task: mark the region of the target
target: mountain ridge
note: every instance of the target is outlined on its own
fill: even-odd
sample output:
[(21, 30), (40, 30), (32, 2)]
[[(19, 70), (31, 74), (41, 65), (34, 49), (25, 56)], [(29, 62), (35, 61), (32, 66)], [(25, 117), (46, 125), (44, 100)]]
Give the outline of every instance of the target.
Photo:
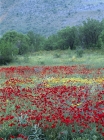
[(7, 31), (11, 30), (15, 30), (19, 32), (26, 33), (31, 30), (36, 33), (47, 36), (54, 34), (59, 30), (66, 27), (67, 26), (73, 26), (82, 24), (82, 22), (88, 18), (93, 18), (98, 20), (102, 20), (104, 17), (104, 1), (102, 0), (84, 0), (86, 1), (80, 0), (74, 0), (76, 1), (70, 0), (44, 0), (8, 0), (10, 1), (5, 0), (1, 0), (0, 5), (0, 35), (4, 34)]

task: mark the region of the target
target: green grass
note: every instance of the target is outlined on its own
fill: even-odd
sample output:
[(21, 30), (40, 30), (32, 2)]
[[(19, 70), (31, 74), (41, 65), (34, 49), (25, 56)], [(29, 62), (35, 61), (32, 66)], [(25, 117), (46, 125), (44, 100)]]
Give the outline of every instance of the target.
[(42, 51), (30, 54), (27, 54), (23, 56), (17, 56), (17, 57), (14, 62), (13, 62), (7, 65), (10, 66), (16, 66), (23, 65), (21, 66), (29, 65), (27, 66), (43, 65), (50, 65), (48, 66), (53, 65), (51, 66), (56, 65), (80, 65), (85, 64), (83, 65), (88, 65), (88, 67), (92, 67), (97, 68), (104, 67), (104, 53), (103, 55), (101, 51), (96, 51), (86, 50), (83, 55), (82, 57), (78, 57), (76, 53), (76, 51), (65, 50), (63, 51), (58, 50), (54, 51)]

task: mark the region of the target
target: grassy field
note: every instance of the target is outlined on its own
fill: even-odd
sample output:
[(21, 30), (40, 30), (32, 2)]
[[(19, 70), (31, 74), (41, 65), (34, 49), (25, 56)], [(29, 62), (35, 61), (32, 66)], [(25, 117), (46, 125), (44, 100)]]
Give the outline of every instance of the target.
[(42, 51), (30, 54), (29, 54), (22, 56), (17, 56), (17, 57), (14, 62), (10, 63), (9, 66), (16, 66), (20, 65), (25, 66), (25, 65), (32, 66), (39, 65), (37, 66), (42, 65), (47, 65), (51, 66), (56, 65), (56, 66), (61, 65), (78, 65), (76, 64), (81, 65), (81, 64), (88, 65), (90, 67), (96, 67), (94, 68), (104, 67), (104, 56), (103, 52), (99, 51), (94, 51), (88, 50), (83, 53), (82, 57), (79, 57), (77, 53), (75, 52), (77, 51), (72, 51), (68, 50), (62, 51), (57, 50), (55, 51)]

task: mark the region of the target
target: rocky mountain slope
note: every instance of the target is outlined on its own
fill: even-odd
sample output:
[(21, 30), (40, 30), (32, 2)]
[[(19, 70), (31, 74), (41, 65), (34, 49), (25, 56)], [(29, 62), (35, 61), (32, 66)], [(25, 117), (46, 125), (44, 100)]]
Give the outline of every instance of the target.
[(82, 22), (88, 18), (93, 18), (98, 20), (102, 20), (104, 17), (104, 0), (0, 0), (0, 35), (1, 35), (7, 31), (10, 30), (15, 30), (19, 32), (26, 33), (31, 30), (35, 32), (43, 35), (48, 36), (55, 33), (59, 30), (67, 26), (72, 26), (81, 24)]

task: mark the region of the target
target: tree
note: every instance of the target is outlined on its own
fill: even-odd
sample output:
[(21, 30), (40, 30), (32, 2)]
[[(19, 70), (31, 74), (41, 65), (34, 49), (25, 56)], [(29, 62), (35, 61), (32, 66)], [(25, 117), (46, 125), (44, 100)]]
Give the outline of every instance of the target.
[(27, 35), (29, 38), (29, 45), (32, 51), (37, 51), (42, 49), (42, 45), (45, 39), (44, 37), (38, 34), (36, 34), (32, 31), (29, 31), (27, 34)]
[(80, 26), (79, 30), (80, 36), (79, 34), (80, 38), (80, 43), (83, 43), (84, 47), (88, 49), (90, 48), (94, 48), (98, 47), (97, 44), (99, 36), (102, 30), (102, 28), (101, 24), (98, 20), (92, 19), (86, 19), (88, 20), (83, 22), (83, 26)]
[(60, 49), (68, 49), (70, 46), (71, 51), (72, 50), (76, 48), (76, 45), (78, 45), (78, 32), (76, 27), (66, 27), (66, 28), (61, 30), (61, 31), (58, 32), (59, 42)]
[(99, 49), (100, 47), (103, 51), (104, 49), (104, 29), (99, 36), (98, 43)]
[(7, 42), (10, 43), (8, 42), (12, 43), (13, 46), (18, 48), (19, 51), (18, 52), (19, 54), (23, 54), (28, 52), (29, 50), (29, 40), (28, 36), (21, 33), (17, 33), (16, 31), (8, 31), (8, 32), (4, 34), (1, 40), (5, 41), (3, 42)]
[(27, 35), (19, 34), (19, 38), (15, 45), (19, 48), (19, 53), (17, 54), (21, 54), (20, 55), (28, 53), (31, 49), (29, 46), (29, 37)]
[(57, 35), (52, 35), (50, 36), (45, 40), (44, 47), (45, 50), (54, 50), (59, 49), (59, 41), (58, 43), (59, 39)]

